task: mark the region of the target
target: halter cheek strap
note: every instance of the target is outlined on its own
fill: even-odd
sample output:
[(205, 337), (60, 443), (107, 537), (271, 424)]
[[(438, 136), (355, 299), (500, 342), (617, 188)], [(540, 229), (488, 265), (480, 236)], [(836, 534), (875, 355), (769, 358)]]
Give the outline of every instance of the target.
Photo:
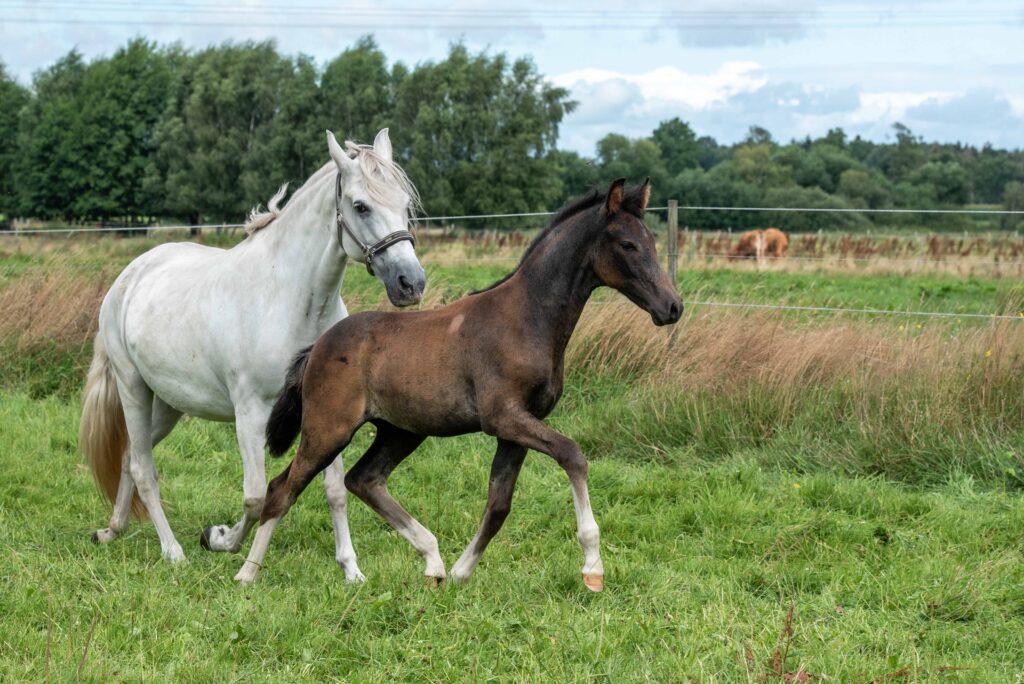
[(347, 235), (359, 248), (363, 254), (363, 261), (369, 273), (374, 276), (372, 264), (375, 257), (397, 243), (404, 241), (410, 241), (415, 248), (416, 241), (414, 235), (406, 230), (400, 230), (391, 233), (372, 245), (367, 245), (356, 235), (344, 220), (341, 205), (342, 189), (340, 172), (336, 177), (336, 227), (339, 246), (343, 246), (343, 236)]

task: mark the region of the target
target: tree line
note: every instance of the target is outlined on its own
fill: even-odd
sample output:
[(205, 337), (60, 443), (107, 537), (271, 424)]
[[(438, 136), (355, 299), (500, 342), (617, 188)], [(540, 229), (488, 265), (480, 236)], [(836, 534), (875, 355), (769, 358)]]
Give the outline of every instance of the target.
[[(1024, 151), (925, 141), (901, 124), (894, 125), (894, 141), (882, 143), (848, 136), (838, 128), (819, 138), (779, 142), (757, 125), (737, 144), (723, 145), (677, 118), (662, 122), (649, 136), (635, 139), (611, 132), (599, 141), (592, 157), (557, 149), (559, 126), (576, 105), (567, 90), (549, 84), (530, 59), (472, 51), (455, 43), (443, 60), (415, 65), (391, 64), (372, 38), (366, 36), (322, 67), (305, 56), (281, 55), (272, 42), (230, 43), (195, 51), (136, 38), (110, 56), (87, 61), (73, 50), (23, 86), (0, 69), (0, 215), (61, 221), (150, 222), (164, 220), (235, 222), (285, 180), (300, 183), (326, 160), (325, 128), (356, 141), (370, 142), (379, 128), (390, 127), (395, 153), (421, 192), (427, 215), (529, 212), (545, 210), (610, 178), (651, 176), (658, 205), (671, 197), (686, 205), (846, 208), (945, 208), (979, 203), (1024, 210)], [(730, 212), (684, 212), (683, 220), (702, 227), (747, 227), (771, 222), (796, 230), (838, 227), (853, 228), (886, 219), (855, 214), (790, 214), (778, 216)]]

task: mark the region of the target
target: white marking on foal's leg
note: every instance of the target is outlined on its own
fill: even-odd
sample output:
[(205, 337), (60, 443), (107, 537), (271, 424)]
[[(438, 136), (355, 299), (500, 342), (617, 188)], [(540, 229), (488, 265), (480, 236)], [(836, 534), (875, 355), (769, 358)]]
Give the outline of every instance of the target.
[(344, 483), (344, 468), (341, 454), (324, 470), (324, 480), (325, 494), (330, 510), (333, 525), (336, 549), (336, 560), (344, 572), (347, 582), (365, 582), (365, 577), (358, 567), (355, 551), (351, 539), (347, 515), (347, 490)]
[(593, 514), (589, 499), (587, 481), (571, 482), (577, 522), (577, 536), (584, 555), (584, 564), (582, 568), (583, 580), (587, 588), (593, 591), (601, 591), (603, 587), (603, 565), (600, 555), (600, 540), (599, 529)]
[(436, 537), (425, 527), (415, 519), (410, 517), (406, 523), (395, 527), (397, 531), (410, 543), (425, 562), (424, 576), (437, 580), (437, 584), (446, 577), (445, 567), (439, 553), (439, 547)]
[(259, 571), (262, 567), (271, 538), (280, 518), (271, 518), (259, 526), (247, 559), (234, 578), (236, 581), (247, 584), (255, 581)]
[(478, 530), (478, 532), (457, 561), (451, 568), (450, 576), (453, 581), (458, 584), (465, 583), (471, 576), (481, 557), (481, 553), (475, 552), (479, 545), (482, 532)]

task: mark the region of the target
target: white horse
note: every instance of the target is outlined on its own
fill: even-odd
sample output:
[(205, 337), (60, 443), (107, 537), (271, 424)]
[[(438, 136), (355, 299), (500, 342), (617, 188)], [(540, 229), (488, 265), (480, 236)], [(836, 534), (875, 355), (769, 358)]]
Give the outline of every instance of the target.
[[(402, 307), (420, 301), (426, 278), (415, 254), (413, 237), (406, 229), (409, 213), (418, 200), (415, 189), (393, 159), (388, 133), (384, 128), (369, 148), (348, 142), (344, 150), (328, 130), (330, 162), (313, 174), (282, 209), (277, 208), (286, 188), (282, 187), (262, 214), (253, 211), (246, 226), (247, 238), (230, 250), (185, 243), (161, 245), (138, 257), (120, 274), (102, 302), (93, 358), (84, 395), (80, 442), (101, 491), (115, 503), (109, 526), (94, 533), (94, 540), (106, 544), (125, 531), (132, 509), (153, 519), (164, 557), (173, 563), (185, 558), (163, 512), (151, 448), (169, 433), (183, 414), (219, 421), (234, 421), (244, 469), (244, 512), (238, 524), (212, 526), (202, 531), (201, 544), (212, 551), (238, 551), (262, 509), (266, 492), (264, 450), (266, 422), (294, 355), (348, 313), (338, 294), (349, 257), (363, 264), (384, 283), (391, 303)], [(325, 473), (325, 488), (334, 527), (337, 559), (349, 581), (363, 581), (349, 536), (343, 466), (339, 458)]]

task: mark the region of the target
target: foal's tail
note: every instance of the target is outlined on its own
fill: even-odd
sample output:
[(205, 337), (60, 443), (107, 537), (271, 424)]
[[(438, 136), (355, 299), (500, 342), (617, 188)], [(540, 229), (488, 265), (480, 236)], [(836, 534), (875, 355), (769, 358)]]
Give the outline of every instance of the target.
[[(113, 372), (101, 336), (97, 334), (94, 344), (94, 352), (84, 391), (79, 436), (79, 444), (101, 494), (109, 501), (114, 502), (119, 487), (123, 460), (128, 444), (128, 434), (122, 406)], [(141, 519), (146, 517), (146, 510), (136, 492), (132, 502), (132, 513)]]
[(299, 352), (286, 376), (284, 387), (273, 408), (266, 429), (266, 441), (271, 454), (277, 456), (284, 454), (289, 448), (300, 431), (302, 418), (302, 390), (303, 378), (312, 347), (310, 346)]

